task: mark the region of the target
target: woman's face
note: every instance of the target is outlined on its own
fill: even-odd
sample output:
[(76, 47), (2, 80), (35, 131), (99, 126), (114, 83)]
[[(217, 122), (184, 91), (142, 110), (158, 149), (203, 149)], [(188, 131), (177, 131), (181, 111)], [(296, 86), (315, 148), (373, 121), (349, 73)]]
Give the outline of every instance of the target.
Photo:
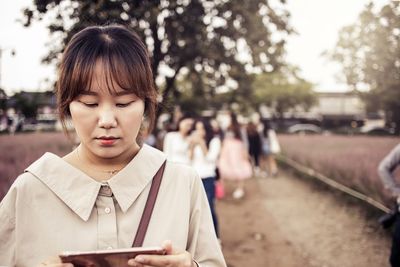
[(180, 132), (184, 135), (187, 135), (191, 129), (193, 124), (193, 119), (191, 118), (186, 118), (181, 121), (180, 122), (178, 127)]
[(106, 78), (103, 73), (102, 65), (98, 63), (95, 68), (92, 85), (89, 91), (84, 92), (71, 102), (69, 106), (73, 124), (81, 141), (81, 146), (83, 151), (99, 158), (106, 159), (112, 159), (125, 158), (135, 154), (139, 147), (136, 140), (141, 125), (144, 112), (144, 101), (134, 94), (115, 86), (115, 92), (111, 93), (107, 88)]
[(199, 122), (196, 123), (195, 128), (196, 131), (201, 138), (205, 138), (206, 133), (205, 130), (204, 125), (203, 123), (199, 121)]

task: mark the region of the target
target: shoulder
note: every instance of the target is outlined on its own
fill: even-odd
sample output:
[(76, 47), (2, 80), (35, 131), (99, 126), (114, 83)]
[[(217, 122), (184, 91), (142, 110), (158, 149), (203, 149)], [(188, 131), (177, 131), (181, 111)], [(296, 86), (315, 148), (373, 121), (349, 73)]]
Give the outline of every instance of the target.
[(165, 178), (173, 183), (177, 186), (182, 185), (187, 185), (191, 187), (194, 185), (199, 178), (200, 180), (199, 176), (194, 168), (186, 164), (171, 161), (167, 160), (167, 162), (165, 172)]
[(399, 144), (395, 147), (383, 158), (378, 167), (380, 169), (390, 169), (394, 166), (400, 164), (400, 144)]
[(400, 154), (400, 144), (397, 144), (394, 148), (393, 150), (395, 152), (393, 153)]
[(14, 182), (10, 188), (8, 193), (13, 192), (12, 194), (17, 195), (18, 195), (18, 197), (19, 201), (29, 197), (33, 193), (44, 188), (45, 186), (40, 180), (31, 173), (29, 172), (24, 172), (16, 178)]
[(173, 138), (177, 136), (178, 134), (179, 133), (174, 131), (172, 132), (168, 132), (165, 134), (165, 138), (169, 138), (167, 139), (172, 138)]
[[(46, 173), (46, 167), (48, 162), (48, 157), (53, 157), (48, 153), (47, 153), (38, 159), (34, 162), (28, 167), (27, 167), (25, 171), (16, 178), (10, 188), (7, 194), (4, 198), (2, 202), (4, 202), (7, 197), (18, 196), (18, 201), (25, 200), (23, 199), (28, 198), (36, 192), (41, 190), (46, 187), (42, 181), (38, 177), (38, 173)], [(16, 203), (17, 199), (13, 202)]]
[(210, 142), (210, 144), (214, 144), (217, 145), (221, 144), (221, 142), (220, 138), (216, 137), (213, 137)]
[(17, 177), (11, 186), (7, 193), (2, 200), (0, 204), (0, 216), (2, 217), (7, 215), (10, 218), (14, 216), (15, 209), (19, 202), (24, 201), (25, 198), (29, 198), (28, 194), (37, 188), (42, 186), (39, 180), (35, 178), (32, 174), (25, 172)]
[(173, 161), (167, 160), (166, 169), (167, 167), (168, 172), (169, 172), (173, 173), (176, 177), (180, 177), (188, 179), (192, 179), (196, 177), (197, 176), (197, 172), (189, 165), (182, 163), (175, 162)]

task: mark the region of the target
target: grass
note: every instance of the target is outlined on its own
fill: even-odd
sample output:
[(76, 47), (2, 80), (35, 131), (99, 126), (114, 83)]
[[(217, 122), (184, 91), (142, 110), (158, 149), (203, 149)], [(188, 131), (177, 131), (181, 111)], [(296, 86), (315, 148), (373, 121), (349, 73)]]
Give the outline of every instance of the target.
[(2, 199), (17, 176), (21, 174), (28, 166), (46, 152), (51, 152), (60, 156), (63, 156), (71, 151), (72, 145), (63, 133), (58, 132), (54, 133), (32, 133), (12, 135), (0, 135), (0, 199)]
[[(400, 138), (390, 137), (354, 136), (328, 135), (280, 135), (279, 138), (282, 148), (282, 153), (286, 156), (311, 168), (333, 179), (373, 198), (389, 205), (391, 200), (389, 192), (384, 189), (381, 181), (377, 173), (377, 168), (380, 161), (400, 142)], [(400, 171), (396, 171), (395, 176), (400, 179)]]

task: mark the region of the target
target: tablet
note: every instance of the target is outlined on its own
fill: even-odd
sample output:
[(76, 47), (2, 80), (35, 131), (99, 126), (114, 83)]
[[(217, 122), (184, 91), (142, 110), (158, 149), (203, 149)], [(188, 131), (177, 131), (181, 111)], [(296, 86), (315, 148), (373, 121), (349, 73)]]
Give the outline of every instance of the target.
[(76, 267), (128, 267), (127, 260), (134, 258), (138, 255), (142, 254), (153, 255), (165, 255), (166, 251), (160, 247), (133, 247), (135, 248), (119, 249), (102, 250), (92, 251), (68, 251), (62, 252), (59, 256), (63, 263), (72, 263)]

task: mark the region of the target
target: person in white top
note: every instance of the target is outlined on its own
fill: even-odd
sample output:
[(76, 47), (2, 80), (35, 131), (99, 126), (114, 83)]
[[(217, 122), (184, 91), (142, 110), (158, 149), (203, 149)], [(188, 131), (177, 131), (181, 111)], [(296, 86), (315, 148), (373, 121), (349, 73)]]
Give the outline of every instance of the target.
[(182, 163), (186, 164), (190, 164), (189, 153), (188, 155), (189, 149), (189, 134), (193, 124), (193, 118), (187, 116), (183, 116), (180, 120), (178, 124), (178, 131), (170, 132), (165, 135), (163, 147), (163, 151), (172, 162)]
[(221, 143), (220, 138), (215, 135), (210, 123), (207, 119), (201, 119), (195, 121), (194, 130), (191, 135), (190, 142), (190, 148), (189, 153), (192, 165), (202, 179), (211, 210), (216, 235), (219, 236), (217, 216), (215, 210), (215, 192), (216, 168), (217, 160), (219, 156), (221, 148)]

